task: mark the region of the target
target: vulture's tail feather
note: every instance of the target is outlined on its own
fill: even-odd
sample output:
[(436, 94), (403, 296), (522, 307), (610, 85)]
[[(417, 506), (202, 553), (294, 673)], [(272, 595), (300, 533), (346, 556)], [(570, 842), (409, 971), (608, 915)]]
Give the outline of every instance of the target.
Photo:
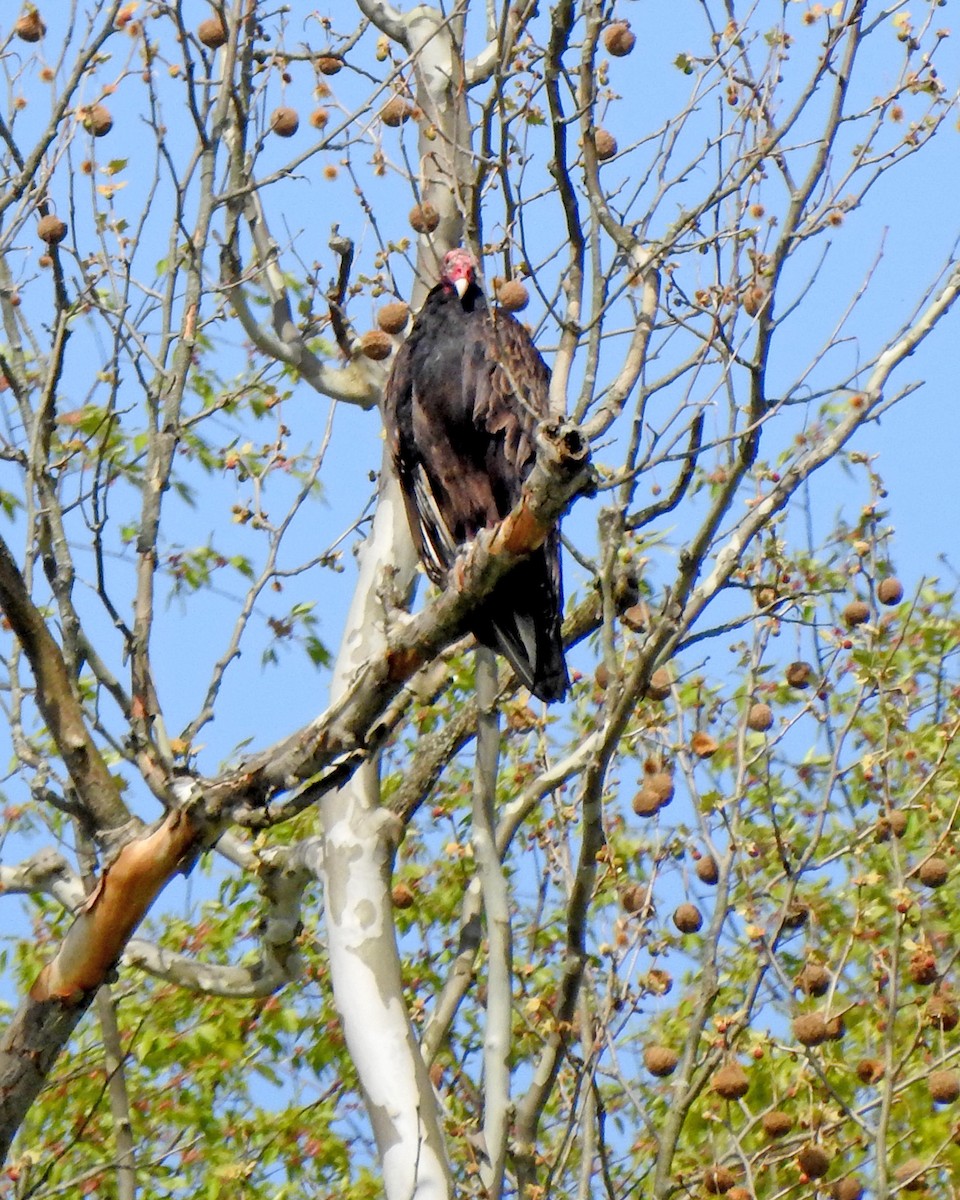
[(545, 556), (541, 552), (515, 568), (483, 602), (480, 618), (473, 623), (473, 630), (479, 642), (500, 652), (511, 664), (523, 684), (542, 701), (551, 702), (564, 699), (569, 683), (562, 643), (559, 600)]

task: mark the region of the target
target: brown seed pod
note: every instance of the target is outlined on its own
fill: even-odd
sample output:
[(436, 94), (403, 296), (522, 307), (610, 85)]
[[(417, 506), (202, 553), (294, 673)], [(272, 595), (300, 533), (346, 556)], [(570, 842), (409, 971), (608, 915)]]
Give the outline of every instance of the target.
[(618, 150), (618, 145), (615, 138), (606, 129), (599, 128), (595, 130), (594, 141), (598, 161), (605, 161), (615, 156)]
[(415, 231), (421, 234), (433, 232), (438, 227), (440, 220), (439, 214), (431, 203), (417, 204), (411, 209), (408, 218), (410, 224)]
[(314, 63), (318, 71), (323, 74), (329, 76), (337, 74), (344, 67), (344, 61), (341, 57), (331, 54), (321, 54), (314, 59)]
[(701, 857), (696, 863), (695, 868), (695, 872), (698, 878), (704, 883), (710, 885), (716, 884), (719, 878), (719, 869), (717, 861), (713, 855), (708, 854)]
[(949, 874), (949, 865), (946, 860), (938, 856), (932, 856), (924, 861), (919, 868), (918, 877), (923, 885), (930, 888), (940, 888), (946, 881)]
[(102, 137), (109, 133), (113, 125), (113, 119), (108, 109), (103, 105), (98, 103), (86, 108), (83, 113), (82, 122), (85, 129), (95, 137)]
[(66, 237), (68, 230), (66, 223), (54, 214), (48, 214), (40, 218), (37, 227), (38, 237), (49, 245), (57, 245)]
[(861, 1200), (864, 1192), (864, 1187), (858, 1176), (850, 1175), (832, 1184), (830, 1192), (832, 1200)]
[(633, 632), (642, 632), (648, 627), (650, 617), (649, 610), (645, 604), (632, 604), (622, 612), (621, 617), (623, 624)]
[(624, 910), (629, 913), (635, 913), (645, 909), (647, 902), (647, 890), (643, 885), (634, 883), (626, 886), (621, 890), (620, 895), (621, 904)]
[(512, 279), (502, 283), (496, 291), (496, 299), (500, 307), (509, 312), (519, 312), (526, 308), (529, 302), (529, 292), (523, 283), (516, 279)]
[(928, 1078), (928, 1084), (932, 1099), (937, 1103), (946, 1104), (955, 1102), (960, 1096), (960, 1071), (948, 1069), (933, 1071)]
[(902, 838), (906, 832), (909, 820), (908, 814), (902, 810), (894, 809), (889, 814), (889, 824), (891, 831), (896, 838)]
[(314, 110), (311, 114), (309, 119), (312, 126), (317, 129), (323, 129), (327, 124), (329, 120), (329, 111), (322, 107)]
[(399, 334), (405, 329), (409, 319), (409, 306), (401, 301), (388, 303), (377, 311), (377, 322), (381, 330), (391, 334)]
[(767, 289), (757, 284), (746, 288), (742, 297), (742, 305), (745, 312), (752, 317), (756, 316), (762, 309), (768, 293)]
[(669, 772), (660, 770), (652, 773), (646, 778), (646, 786), (656, 793), (660, 799), (661, 805), (666, 806), (671, 802), (675, 794), (673, 777)]
[(921, 1191), (925, 1187), (923, 1178), (925, 1169), (922, 1160), (915, 1158), (910, 1158), (894, 1170), (894, 1177), (905, 1191)]
[(739, 1185), (730, 1189), (727, 1194), (727, 1200), (754, 1200), (753, 1193), (747, 1188)]
[(225, 45), (228, 39), (227, 29), (223, 20), (219, 15), (214, 15), (201, 22), (197, 29), (197, 37), (202, 44), (211, 49), (217, 49)]
[(629, 55), (634, 48), (636, 41), (636, 37), (630, 30), (629, 23), (625, 21), (616, 21), (607, 26), (603, 34), (603, 43), (607, 51), (613, 56), (620, 57)]
[(704, 731), (698, 731), (692, 736), (690, 748), (693, 754), (702, 759), (707, 759), (713, 756), (719, 749), (719, 744), (716, 739)]
[(293, 136), (299, 128), (299, 118), (296, 110), (287, 106), (278, 106), (270, 116), (270, 129), (279, 136), (287, 138)]
[(887, 606), (894, 606), (902, 602), (904, 591), (903, 586), (899, 579), (892, 576), (884, 579), (877, 585), (877, 596), (880, 602)]
[(682, 933), (695, 933), (702, 927), (703, 919), (699, 910), (693, 903), (682, 903), (674, 910), (673, 921), (677, 929)]
[(380, 119), (385, 125), (395, 128), (400, 126), (409, 119), (411, 112), (410, 107), (401, 96), (392, 96), (380, 110)]
[(649, 681), (646, 692), (646, 698), (656, 701), (665, 700), (670, 694), (672, 687), (672, 678), (667, 668), (661, 666), (653, 672)]
[(703, 1180), (705, 1190), (711, 1195), (727, 1194), (736, 1182), (736, 1177), (730, 1168), (717, 1164), (713, 1164), (705, 1170)]
[(774, 718), (771, 706), (763, 702), (756, 702), (748, 710), (746, 722), (748, 729), (757, 732), (766, 732), (772, 727)]
[(906, 831), (908, 823), (908, 815), (900, 810), (894, 810), (887, 814), (881, 814), (877, 819), (875, 824), (874, 839), (877, 843), (883, 843), (889, 840), (891, 834), (898, 838), (902, 838)]
[(842, 617), (845, 624), (849, 627), (855, 627), (865, 623), (869, 620), (870, 614), (870, 609), (868, 604), (861, 600), (853, 600), (845, 606), (842, 612)]
[(859, 1061), (854, 1069), (858, 1078), (862, 1083), (870, 1085), (877, 1083), (884, 1077), (885, 1067), (881, 1060), (874, 1058), (866, 1058)]
[(929, 1024), (946, 1032), (951, 1032), (960, 1022), (960, 1010), (956, 1004), (949, 996), (939, 993), (929, 999), (926, 1008), (926, 1018)]
[(641, 984), (648, 993), (657, 996), (664, 996), (672, 990), (673, 982), (672, 976), (664, 969), (654, 967), (641, 978)]
[(634, 812), (640, 817), (653, 817), (663, 805), (659, 794), (648, 786), (644, 786), (635, 794), (632, 804)]
[(828, 991), (831, 981), (830, 972), (821, 964), (809, 960), (795, 978), (794, 985), (806, 995), (811, 996), (822, 996)]
[(806, 688), (810, 683), (814, 673), (811, 665), (803, 661), (796, 661), (789, 664), (786, 669), (785, 675), (787, 683), (793, 688)]
[(415, 902), (415, 895), (412, 889), (404, 882), (398, 882), (393, 886), (391, 894), (393, 907), (396, 909), (406, 909), (412, 907)]
[(764, 1114), (761, 1123), (765, 1134), (772, 1139), (780, 1138), (785, 1136), (793, 1129), (794, 1121), (791, 1115), (781, 1110), (771, 1110)]
[(822, 1146), (812, 1143), (806, 1143), (799, 1151), (797, 1157), (801, 1169), (809, 1178), (814, 1179), (822, 1177), (829, 1170), (830, 1158)]
[(666, 1077), (673, 1073), (678, 1064), (679, 1056), (673, 1049), (660, 1045), (653, 1045), (645, 1048), (643, 1055), (644, 1065), (651, 1074), (657, 1077)]
[(846, 1035), (846, 1027), (842, 1015), (836, 1015), (826, 1018), (827, 1039), (831, 1041), (840, 1041)]
[(610, 673), (606, 664), (601, 662), (597, 666), (594, 677), (597, 687), (601, 690), (606, 690), (609, 685), (610, 679)]
[(914, 983), (921, 986), (928, 986), (936, 982), (938, 976), (937, 961), (931, 950), (921, 947), (913, 953), (908, 965), (908, 974)]
[(14, 33), (19, 39), (29, 43), (35, 43), (42, 39), (46, 32), (46, 27), (37, 9), (32, 6), (17, 19), (14, 25)]
[(371, 330), (364, 333), (360, 339), (360, 347), (363, 354), (374, 361), (380, 361), (388, 358), (393, 349), (393, 342), (390, 336), (381, 330)]
[(829, 1038), (827, 1021), (821, 1013), (817, 1012), (800, 1014), (794, 1020), (792, 1025), (794, 1036), (801, 1045), (811, 1047), (819, 1045)]
[(731, 1061), (717, 1070), (711, 1078), (711, 1087), (714, 1092), (725, 1099), (732, 1100), (739, 1099), (746, 1095), (749, 1089), (749, 1079), (743, 1067), (735, 1061)]

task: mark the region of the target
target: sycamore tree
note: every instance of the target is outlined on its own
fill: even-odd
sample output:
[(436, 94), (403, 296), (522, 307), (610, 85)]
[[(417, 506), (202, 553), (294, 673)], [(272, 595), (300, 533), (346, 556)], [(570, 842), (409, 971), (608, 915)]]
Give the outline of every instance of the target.
[[(898, 405), (929, 415), (946, 399), (922, 382), (949, 354), (960, 271), (931, 195), (956, 155), (956, 62), (944, 2), (641, 5), (622, 0), (295, 4), (52, 0), (1, 16), (0, 215), (0, 584), (4, 774), (0, 1197), (222, 1197), (676, 1196), (959, 1195), (956, 849), (960, 787), (960, 615), (937, 563), (901, 562), (875, 446), (878, 419)], [(447, 249), (463, 243), (479, 257), (489, 293), (526, 320), (552, 370), (551, 410), (520, 508), (465, 553), (450, 587), (421, 590), (398, 488), (382, 455), (377, 405), (393, 356)], [(563, 516), (571, 697), (549, 709), (473, 660), (468, 613)], [(895, 235), (905, 222), (920, 227), (927, 256), (906, 254)], [(950, 511), (949, 482), (926, 478), (931, 514)]]

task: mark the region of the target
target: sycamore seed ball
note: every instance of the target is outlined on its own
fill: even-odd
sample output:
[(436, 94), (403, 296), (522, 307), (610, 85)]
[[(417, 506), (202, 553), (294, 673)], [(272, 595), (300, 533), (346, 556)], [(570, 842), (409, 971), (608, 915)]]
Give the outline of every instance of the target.
[(909, 961), (907, 971), (912, 981), (919, 986), (928, 986), (936, 982), (939, 974), (936, 957), (928, 948), (920, 947), (914, 952)]
[(821, 964), (813, 962), (807, 962), (795, 978), (795, 986), (808, 996), (823, 996), (829, 988), (831, 980), (830, 972)]
[(926, 1007), (926, 1018), (929, 1024), (946, 1032), (951, 1032), (960, 1022), (960, 1010), (951, 998), (943, 994), (937, 994), (931, 998)]
[(439, 214), (432, 204), (426, 203), (415, 205), (410, 211), (408, 219), (411, 226), (416, 232), (421, 234), (433, 232), (437, 229), (440, 221)]
[(935, 889), (941, 887), (947, 880), (949, 873), (949, 865), (946, 860), (938, 856), (932, 856), (924, 861), (919, 868), (918, 876), (924, 886)]
[(659, 1045), (653, 1045), (645, 1048), (643, 1056), (645, 1068), (653, 1075), (657, 1077), (666, 1077), (673, 1073), (678, 1064), (679, 1058), (678, 1054), (671, 1048)]
[(764, 1114), (761, 1122), (765, 1134), (772, 1139), (783, 1137), (793, 1129), (794, 1122), (790, 1114), (781, 1110), (771, 1110)]
[(361, 350), (365, 356), (375, 361), (385, 360), (390, 354), (393, 348), (393, 342), (390, 336), (381, 330), (371, 330), (364, 333), (360, 340)]
[(857, 1176), (850, 1175), (834, 1183), (831, 1188), (831, 1193), (832, 1200), (861, 1200), (864, 1192), (863, 1184)]
[(410, 109), (406, 102), (399, 96), (392, 96), (380, 110), (380, 119), (387, 126), (397, 128), (410, 118)]
[(273, 111), (270, 120), (270, 126), (273, 132), (282, 137), (292, 137), (297, 131), (299, 127), (299, 118), (295, 109), (285, 106), (280, 106)]
[(715, 1072), (711, 1080), (711, 1089), (723, 1098), (732, 1100), (739, 1099), (746, 1095), (749, 1089), (749, 1079), (746, 1072), (739, 1063), (731, 1062), (720, 1068)]
[(675, 789), (672, 775), (665, 771), (656, 771), (647, 778), (646, 784), (659, 798), (662, 806), (669, 804), (674, 797)]
[(343, 59), (338, 56), (330, 54), (321, 54), (314, 60), (316, 68), (323, 74), (329, 76), (335, 75), (342, 69), (344, 64)]
[(401, 881), (395, 884), (392, 889), (391, 896), (394, 909), (406, 909), (412, 907), (415, 902), (415, 896), (413, 891), (407, 883)]
[(696, 861), (695, 872), (701, 882), (711, 885), (716, 884), (719, 878), (719, 867), (716, 859), (712, 854), (707, 854)]
[(227, 43), (227, 29), (220, 15), (214, 15), (201, 22), (197, 29), (197, 36), (201, 43), (211, 49), (218, 49)]
[(630, 29), (628, 21), (618, 21), (612, 23), (604, 30), (603, 41), (605, 48), (612, 56), (619, 57), (629, 55), (635, 46), (636, 38)]
[(683, 903), (678, 906), (673, 915), (673, 921), (677, 929), (682, 933), (693, 933), (699, 931), (703, 922), (702, 916), (698, 908), (691, 903)]
[(877, 595), (880, 602), (887, 606), (894, 606), (900, 603), (903, 598), (904, 591), (903, 586), (899, 579), (891, 576), (882, 580), (877, 587)]
[(862, 1084), (872, 1085), (884, 1078), (885, 1070), (883, 1062), (875, 1058), (866, 1058), (859, 1061), (855, 1068), (855, 1073)]
[(658, 793), (647, 786), (643, 786), (635, 795), (632, 804), (635, 814), (642, 817), (653, 817), (663, 805)]
[(813, 676), (813, 669), (809, 663), (802, 661), (796, 661), (789, 664), (785, 673), (787, 683), (793, 688), (806, 688), (810, 683)]
[(40, 218), (37, 228), (39, 238), (49, 245), (59, 244), (67, 235), (67, 226), (57, 215), (49, 214)]
[(101, 104), (95, 104), (86, 109), (82, 122), (85, 129), (95, 137), (103, 137), (112, 130), (113, 120), (108, 108)]
[(819, 1045), (828, 1039), (829, 1033), (826, 1020), (821, 1013), (806, 1013), (796, 1017), (793, 1022), (793, 1033), (798, 1042), (802, 1045), (810, 1047)]
[(943, 1069), (931, 1073), (928, 1079), (928, 1084), (931, 1096), (936, 1103), (945, 1104), (954, 1103), (960, 1096), (960, 1071), (949, 1069)]
[(31, 8), (19, 17), (14, 26), (14, 33), (21, 40), (31, 43), (35, 43), (41, 40), (46, 32), (46, 26), (36, 8)]
[(772, 727), (774, 718), (771, 706), (763, 702), (758, 702), (751, 705), (747, 715), (747, 725), (750, 730), (757, 732), (766, 732)]
[(406, 303), (399, 301), (382, 306), (377, 313), (377, 322), (381, 330), (389, 334), (400, 334), (405, 328), (409, 318), (409, 308)]
[(911, 1157), (897, 1168), (894, 1173), (895, 1178), (902, 1188), (907, 1191), (921, 1191), (924, 1187), (924, 1165), (921, 1159)]
[(736, 1181), (736, 1177), (731, 1169), (717, 1164), (713, 1164), (707, 1168), (704, 1174), (704, 1188), (710, 1194), (715, 1195), (728, 1193)]
[(861, 600), (853, 600), (843, 610), (842, 616), (845, 624), (849, 627), (855, 627), (865, 623), (869, 620), (870, 612), (869, 605), (865, 602)]
[(650, 700), (659, 701), (665, 700), (670, 694), (672, 686), (672, 679), (668, 670), (661, 666), (652, 673), (645, 696)]
[(743, 308), (749, 316), (753, 317), (757, 315), (760, 311), (768, 294), (766, 289), (759, 285), (755, 284), (746, 288), (743, 294), (742, 301)]
[(697, 756), (703, 759), (707, 759), (713, 756), (720, 749), (719, 744), (713, 736), (703, 730), (699, 730), (693, 734), (690, 745), (691, 751)]
[(519, 312), (526, 308), (529, 302), (529, 293), (524, 284), (518, 280), (514, 279), (504, 282), (497, 290), (496, 295), (497, 301), (501, 308), (509, 312)]
[(830, 1164), (830, 1157), (822, 1147), (813, 1143), (807, 1143), (802, 1147), (797, 1156), (801, 1170), (811, 1179), (819, 1178), (826, 1174)]
[(594, 141), (598, 160), (605, 161), (615, 156), (618, 150), (618, 145), (613, 135), (604, 129), (598, 128), (595, 133)]

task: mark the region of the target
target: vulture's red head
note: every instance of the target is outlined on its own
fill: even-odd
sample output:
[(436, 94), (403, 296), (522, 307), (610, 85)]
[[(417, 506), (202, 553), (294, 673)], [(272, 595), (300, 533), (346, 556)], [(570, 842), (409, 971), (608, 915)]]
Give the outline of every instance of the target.
[(457, 248), (447, 252), (443, 260), (441, 274), (441, 282), (455, 290), (462, 300), (469, 286), (476, 281), (476, 263), (472, 255), (467, 249)]

